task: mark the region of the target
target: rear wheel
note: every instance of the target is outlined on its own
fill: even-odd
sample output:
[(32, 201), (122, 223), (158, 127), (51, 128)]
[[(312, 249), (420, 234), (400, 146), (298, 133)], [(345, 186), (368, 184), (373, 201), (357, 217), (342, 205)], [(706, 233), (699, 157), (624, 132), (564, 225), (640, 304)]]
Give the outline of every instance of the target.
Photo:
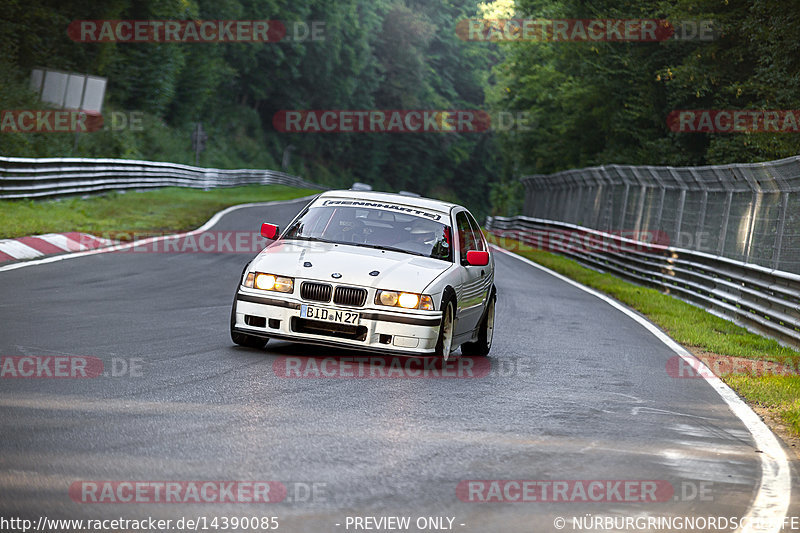
[(453, 298), (449, 298), (443, 302), (442, 309), (442, 319), (441, 321), (439, 335), (435, 349), (435, 355), (441, 357), (446, 361), (449, 359), (452, 349), (452, 345), (454, 328), (454, 316), (455, 306)]
[(474, 342), (461, 344), (462, 354), (469, 356), (486, 356), (490, 351), (492, 344), (495, 316), (496, 296), (492, 296), (488, 304), (484, 318), (481, 323), (478, 335), (478, 339)]

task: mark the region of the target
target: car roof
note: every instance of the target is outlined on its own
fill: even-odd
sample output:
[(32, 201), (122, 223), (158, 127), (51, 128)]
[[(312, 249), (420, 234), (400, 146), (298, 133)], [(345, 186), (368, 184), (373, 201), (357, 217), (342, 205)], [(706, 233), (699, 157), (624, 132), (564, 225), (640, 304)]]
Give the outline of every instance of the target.
[(333, 190), (322, 193), (318, 198), (332, 198), (330, 197), (371, 201), (378, 202), (391, 202), (400, 205), (428, 209), (448, 213), (455, 207), (463, 207), (456, 204), (423, 197), (415, 197), (393, 193), (369, 191), (339, 190)]

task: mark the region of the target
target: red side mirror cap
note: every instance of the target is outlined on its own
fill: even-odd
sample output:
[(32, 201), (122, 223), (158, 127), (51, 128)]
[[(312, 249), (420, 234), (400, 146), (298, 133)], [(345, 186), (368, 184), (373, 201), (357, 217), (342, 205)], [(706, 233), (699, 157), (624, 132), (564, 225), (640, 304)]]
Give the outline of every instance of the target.
[(467, 263), (473, 266), (484, 266), (488, 265), (489, 261), (489, 251), (468, 251), (466, 255)]
[(261, 234), (265, 239), (273, 240), (277, 237), (279, 233), (279, 229), (277, 225), (267, 223), (263, 223), (261, 227)]

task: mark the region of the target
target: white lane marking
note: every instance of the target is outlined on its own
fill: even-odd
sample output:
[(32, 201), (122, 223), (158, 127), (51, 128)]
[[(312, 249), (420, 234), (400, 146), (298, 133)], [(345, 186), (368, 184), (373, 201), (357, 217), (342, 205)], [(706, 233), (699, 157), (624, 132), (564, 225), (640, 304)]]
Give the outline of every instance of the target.
[(218, 223), (223, 216), (231, 212), (241, 209), (253, 207), (264, 207), (276, 204), (308, 201), (317, 195), (312, 195), (290, 200), (281, 200), (266, 202), (241, 204), (229, 207), (218, 212), (201, 227), (190, 232), (154, 237), (133, 242), (80, 252), (52, 256), (37, 260), (15, 263), (0, 267), (0, 272), (37, 265), (61, 261), (84, 256), (123, 250), (136, 246), (142, 246), (168, 239), (181, 238), (198, 234), (208, 230)]
[(74, 251), (87, 249), (87, 247), (80, 243), (62, 234), (45, 234), (35, 236), (35, 237), (43, 240), (65, 251)]
[(24, 259), (38, 257), (43, 255), (43, 253), (23, 243), (13, 239), (5, 240), (0, 241), (0, 251), (16, 259)]
[(760, 486), (751, 506), (743, 517), (737, 532), (780, 533), (790, 504), (791, 490), (791, 477), (788, 459), (781, 444), (769, 428), (741, 398), (698, 359), (645, 318), (620, 303), (601, 293), (519, 255), (499, 247), (492, 245), (497, 251), (516, 258), (596, 297), (622, 312), (645, 328), (690, 365), (699, 370), (702, 366), (709, 371), (701, 372), (701, 376), (714, 388), (731, 410), (742, 422), (751, 434), (760, 453), (762, 473)]

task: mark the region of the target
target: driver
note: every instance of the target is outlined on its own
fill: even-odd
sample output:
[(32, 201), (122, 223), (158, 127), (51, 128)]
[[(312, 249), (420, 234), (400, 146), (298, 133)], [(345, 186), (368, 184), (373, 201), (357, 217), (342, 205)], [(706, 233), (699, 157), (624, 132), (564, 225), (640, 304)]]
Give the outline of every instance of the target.
[(421, 220), (414, 223), (409, 230), (405, 240), (394, 245), (397, 247), (410, 251), (430, 255), (433, 247), (437, 241), (437, 231), (440, 231), (440, 226), (425, 220)]

